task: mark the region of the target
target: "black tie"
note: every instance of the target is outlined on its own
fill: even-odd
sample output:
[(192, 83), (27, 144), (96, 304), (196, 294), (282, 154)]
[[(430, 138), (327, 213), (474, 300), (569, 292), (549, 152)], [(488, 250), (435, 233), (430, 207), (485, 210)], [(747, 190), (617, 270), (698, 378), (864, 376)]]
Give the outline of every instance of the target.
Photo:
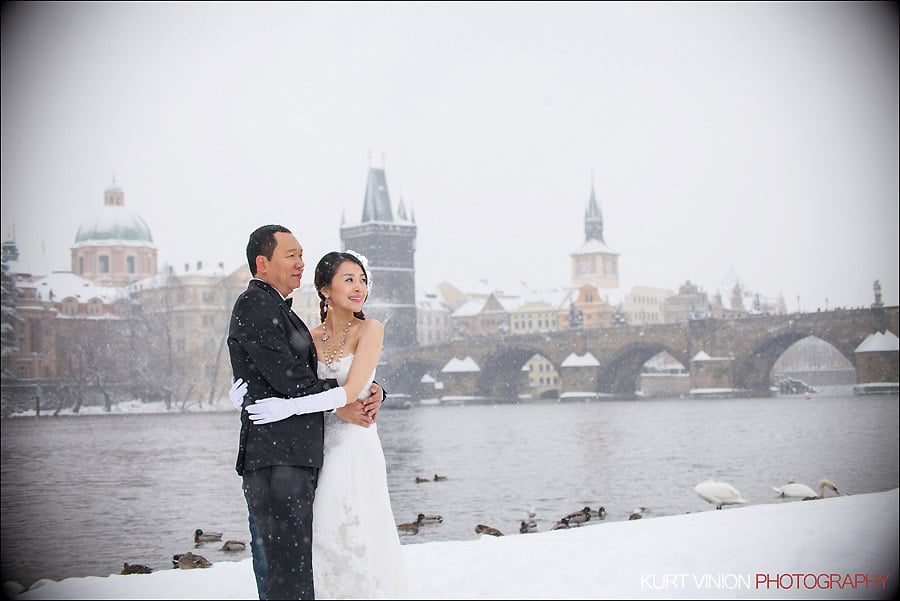
[(285, 299), (285, 302), (289, 308), (291, 308), (293, 299), (294, 298), (290, 297)]

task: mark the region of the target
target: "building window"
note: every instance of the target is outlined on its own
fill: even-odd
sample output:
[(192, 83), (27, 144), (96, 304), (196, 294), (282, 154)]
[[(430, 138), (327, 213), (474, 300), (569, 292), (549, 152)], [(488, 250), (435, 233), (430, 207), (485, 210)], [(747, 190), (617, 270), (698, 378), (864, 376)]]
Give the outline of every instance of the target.
[(36, 320), (30, 320), (31, 346), (30, 351), (36, 353), (42, 352), (41, 322)]
[(615, 275), (615, 264), (612, 257), (604, 257), (604, 270), (606, 275)]
[(99, 262), (99, 273), (109, 273), (110, 271), (109, 256), (103, 255), (98, 258)]
[(26, 379), (27, 377), (27, 370), (25, 366), (19, 366), (17, 370), (17, 377), (20, 379)]
[(589, 275), (593, 272), (591, 263), (591, 259), (585, 258), (579, 262), (579, 269), (580, 275)]
[(135, 274), (135, 256), (127, 256), (126, 259), (126, 267), (127, 273), (131, 274)]
[(88, 314), (92, 316), (97, 316), (102, 314), (102, 310), (103, 304), (101, 300), (95, 298), (88, 301)]
[(214, 303), (215, 299), (215, 293), (210, 291), (203, 291), (202, 294), (202, 302), (206, 304), (210, 304)]
[(78, 274), (83, 276), (84, 272), (84, 258), (82, 257), (78, 257)]
[(72, 297), (68, 297), (62, 301), (62, 311), (64, 315), (69, 316), (73, 316), (77, 314), (78, 303), (77, 299)]

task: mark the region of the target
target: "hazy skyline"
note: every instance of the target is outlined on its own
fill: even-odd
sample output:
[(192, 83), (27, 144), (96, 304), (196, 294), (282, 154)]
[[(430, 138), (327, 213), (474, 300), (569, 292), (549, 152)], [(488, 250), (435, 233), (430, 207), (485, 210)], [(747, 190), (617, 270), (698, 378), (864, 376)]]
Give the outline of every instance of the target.
[(44, 3), (4, 3), (2, 25), (2, 216), (4, 239), (14, 228), (23, 263), (67, 270), (77, 227), (103, 204), (103, 192), (114, 180), (125, 192), (125, 204), (146, 220), (159, 250), (160, 265), (222, 260), (229, 269), (242, 265), (247, 234), (259, 224), (277, 222), (292, 228), (306, 249), (308, 284), (317, 258), (340, 245), (339, 225), (359, 223), (368, 166), (384, 167), (395, 209), (401, 198), (418, 223), (416, 270), (420, 289), (446, 280), (461, 286), (483, 278), (501, 287), (521, 280), (538, 289), (569, 284), (570, 254), (584, 243), (583, 215), (593, 182), (604, 220), (604, 240), (619, 256), (621, 291), (640, 285), (675, 289), (688, 279), (712, 293), (733, 273), (747, 289), (774, 298), (782, 294), (789, 310), (870, 305), (873, 280), (881, 280), (885, 304), (898, 304), (898, 194), (898, 22), (894, 3)]

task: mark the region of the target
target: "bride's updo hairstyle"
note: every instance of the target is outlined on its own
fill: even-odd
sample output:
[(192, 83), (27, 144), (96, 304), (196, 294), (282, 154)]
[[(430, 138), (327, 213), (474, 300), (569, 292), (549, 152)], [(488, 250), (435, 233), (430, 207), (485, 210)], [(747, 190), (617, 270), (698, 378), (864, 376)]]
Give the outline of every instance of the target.
[[(320, 320), (324, 323), (326, 318), (327, 306), (326, 300), (322, 292), (323, 288), (330, 285), (340, 266), (347, 261), (353, 262), (361, 268), (366, 277), (368, 290), (366, 300), (371, 289), (371, 279), (366, 258), (352, 251), (343, 252), (333, 251), (323, 256), (318, 263), (315, 270), (314, 283), (320, 302)], [(364, 320), (365, 316), (363, 311), (354, 312), (354, 317)]]

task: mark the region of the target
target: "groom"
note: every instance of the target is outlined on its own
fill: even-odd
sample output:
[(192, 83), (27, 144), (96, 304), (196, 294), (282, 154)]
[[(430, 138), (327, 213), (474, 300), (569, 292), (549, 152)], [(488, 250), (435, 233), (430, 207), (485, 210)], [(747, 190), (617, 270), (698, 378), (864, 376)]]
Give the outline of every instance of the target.
[[(269, 397), (288, 399), (280, 404), (298, 410), (305, 401), (334, 411), (342, 420), (364, 426), (371, 425), (383, 398), (383, 391), (375, 384), (374, 402), (367, 406), (357, 400), (347, 404), (346, 394), (335, 380), (318, 380), (316, 350), (308, 329), (290, 307), (289, 294), (299, 287), (304, 267), (301, 246), (289, 229), (279, 225), (265, 225), (251, 233), (247, 247), (247, 258), (253, 278), (234, 304), (228, 339), (233, 376), (248, 383), (243, 407)], [(318, 473), (323, 461), (323, 416), (321, 412), (298, 415), (285, 408), (284, 419), (261, 424), (252, 423), (246, 410), (241, 412), (241, 428), (236, 470), (242, 478), (251, 521), (257, 531), (250, 534), (262, 542), (263, 558), (254, 557), (254, 569), (262, 558), (265, 566), (265, 591), (260, 591), (260, 597), (270, 599), (314, 599), (312, 564), (312, 508)]]

